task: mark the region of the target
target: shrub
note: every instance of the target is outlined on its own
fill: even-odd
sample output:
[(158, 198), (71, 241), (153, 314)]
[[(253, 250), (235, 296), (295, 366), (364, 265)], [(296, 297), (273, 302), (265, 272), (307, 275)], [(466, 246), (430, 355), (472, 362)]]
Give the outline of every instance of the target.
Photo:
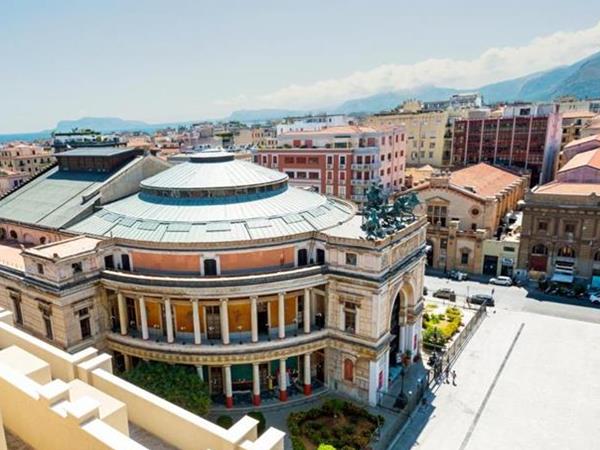
[(327, 444), (320, 444), (317, 450), (336, 450), (336, 448), (331, 445)]
[(222, 415), (217, 418), (217, 419), (216, 423), (223, 428), (228, 429), (233, 425), (233, 418), (230, 416), (226, 415)]
[(249, 416), (257, 420), (258, 420), (257, 431), (259, 436), (265, 431), (266, 427), (266, 420), (262, 412), (258, 411), (253, 411), (248, 413), (248, 417)]
[(211, 403), (207, 385), (199, 378), (195, 369), (191, 366), (173, 365), (157, 362), (141, 362), (132, 369), (120, 375), (123, 379), (152, 393), (197, 415), (206, 415)]
[(292, 446), (292, 450), (306, 450), (306, 448), (305, 446), (299, 437), (292, 435), (291, 438)]

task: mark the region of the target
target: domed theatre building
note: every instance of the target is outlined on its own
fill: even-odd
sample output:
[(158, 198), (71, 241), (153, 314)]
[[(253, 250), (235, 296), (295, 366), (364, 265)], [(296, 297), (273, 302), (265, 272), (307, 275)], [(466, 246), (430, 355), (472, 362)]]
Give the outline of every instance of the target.
[(250, 402), (258, 406), (262, 399), (276, 397), (285, 402), (291, 394), (310, 395), (315, 387), (324, 385), (375, 405), (378, 391), (387, 391), (390, 366), (398, 364), (403, 353), (419, 353), (421, 324), (426, 218), (418, 218), (381, 239), (369, 239), (361, 227), (362, 221), (354, 203), (289, 186), (287, 175), (235, 158), (231, 153), (208, 151), (190, 157), (188, 161), (170, 167), (153, 156), (122, 148), (114, 149), (79, 149), (58, 155), (58, 164), (0, 200), (0, 238), (5, 258), (0, 258), (0, 306), (13, 310), (18, 327), (71, 352), (92, 345), (111, 351), (117, 364), (127, 369), (142, 359), (195, 366), (216, 400), (229, 406)]

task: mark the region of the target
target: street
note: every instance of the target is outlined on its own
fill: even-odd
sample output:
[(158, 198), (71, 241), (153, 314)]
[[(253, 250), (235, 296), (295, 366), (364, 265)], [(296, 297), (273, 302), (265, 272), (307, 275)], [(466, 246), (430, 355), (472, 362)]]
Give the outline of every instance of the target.
[(491, 294), (494, 289), (494, 298), (497, 309), (526, 312), (595, 323), (600, 323), (600, 307), (592, 304), (587, 300), (581, 300), (547, 295), (536, 289), (533, 284), (529, 288), (513, 286), (509, 287), (492, 285), (484, 281), (473, 280), (457, 281), (441, 276), (431, 275), (425, 275), (425, 285), (428, 290), (429, 297), (439, 288), (449, 288), (455, 291), (459, 302), (464, 302), (466, 295), (481, 294)]
[(551, 297), (524, 288), (495, 286), (475, 281), (457, 282), (434, 276), (426, 276), (426, 285), (431, 295), (435, 289), (443, 287), (454, 289), (461, 304), (467, 294), (494, 292), (497, 308), (492, 308), (453, 366), (457, 373), (457, 385), (444, 383), (434, 388), (427, 404), (416, 411), (407, 427), (390, 448), (400, 450), (413, 448), (428, 449), (555, 449), (582, 449), (595, 448), (600, 440), (600, 429), (595, 422), (600, 413), (600, 407), (596, 399), (600, 397), (600, 384), (597, 377), (600, 366), (600, 309), (584, 301)]

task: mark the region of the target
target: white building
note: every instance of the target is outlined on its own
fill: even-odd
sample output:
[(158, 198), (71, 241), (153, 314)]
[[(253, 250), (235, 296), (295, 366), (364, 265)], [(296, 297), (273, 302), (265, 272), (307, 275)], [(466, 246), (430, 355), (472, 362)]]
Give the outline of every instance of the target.
[(342, 115), (318, 115), (287, 119), (277, 125), (277, 137), (284, 133), (291, 132), (318, 131), (324, 128), (349, 125), (354, 121), (350, 116)]

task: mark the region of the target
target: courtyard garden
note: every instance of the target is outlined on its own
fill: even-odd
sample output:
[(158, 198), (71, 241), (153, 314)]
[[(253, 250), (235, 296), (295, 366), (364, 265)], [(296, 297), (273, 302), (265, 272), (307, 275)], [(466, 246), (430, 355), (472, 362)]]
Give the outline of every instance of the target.
[(325, 448), (333, 448), (337, 450), (361, 450), (370, 448), (370, 443), (379, 426), (383, 426), (384, 417), (371, 414), (365, 409), (351, 402), (335, 399), (331, 399), (324, 402), (322, 406), (305, 411), (295, 412), (290, 413), (287, 422), (293, 450), (315, 450)]
[(134, 368), (121, 374), (123, 379), (191, 412), (198, 415), (205, 415), (209, 410), (211, 402), (208, 392), (208, 386), (199, 378), (195, 368), (191, 366), (173, 365), (157, 362), (140, 362)]
[(463, 313), (457, 306), (448, 306), (445, 310), (437, 304), (428, 303), (425, 308), (425, 312), (423, 316), (423, 342), (425, 346), (440, 348), (446, 345), (457, 332), (462, 324), (463, 317)]

